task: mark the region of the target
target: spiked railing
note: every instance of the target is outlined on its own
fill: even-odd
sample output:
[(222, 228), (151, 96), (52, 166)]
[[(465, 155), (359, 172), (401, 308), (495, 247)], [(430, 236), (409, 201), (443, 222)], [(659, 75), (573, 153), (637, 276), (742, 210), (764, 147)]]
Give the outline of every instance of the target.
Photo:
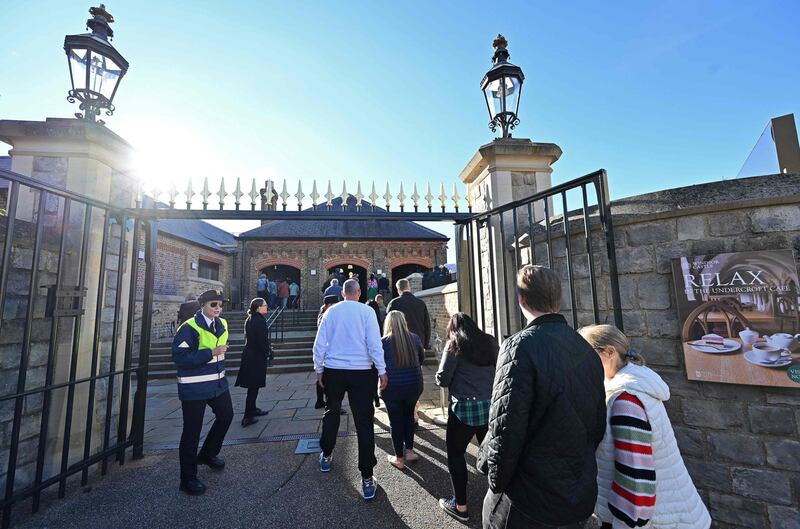
[[(473, 208), (473, 198), (465, 191), (460, 196), (458, 183), (452, 184), (452, 194), (447, 194), (445, 183), (439, 183), (439, 196), (433, 195), (431, 182), (425, 185), (425, 195), (420, 195), (416, 182), (412, 183), (412, 191), (410, 195), (405, 192), (407, 182), (399, 182), (396, 195), (392, 189), (392, 185), (386, 182), (383, 195), (378, 195), (375, 181), (369, 184), (370, 193), (366, 196), (362, 191), (362, 183), (357, 181), (355, 194), (348, 193), (346, 180), (342, 182), (341, 194), (333, 193), (333, 184), (329, 179), (325, 185), (326, 193), (320, 196), (317, 180), (311, 181), (311, 193), (305, 194), (302, 183), (298, 181), (295, 194), (290, 193), (288, 181), (266, 180), (266, 186), (259, 186), (256, 179), (252, 179), (249, 194), (242, 190), (242, 177), (236, 177), (233, 193), (226, 192), (226, 178), (218, 178), (218, 190), (213, 194), (208, 177), (203, 177), (201, 191), (195, 191), (196, 181), (189, 179), (181, 192), (179, 186), (173, 183), (165, 190), (162, 184), (155, 184), (145, 187), (140, 187), (137, 198), (137, 207), (152, 203), (144, 201), (146, 196), (152, 199), (153, 209), (175, 209), (177, 203), (184, 203), (186, 210), (205, 211), (246, 211), (248, 197), (250, 211), (261, 211), (261, 204), (266, 204), (269, 211), (331, 211), (335, 209), (352, 214), (363, 212), (407, 212), (422, 213), (416, 217), (423, 217), (425, 211), (434, 215), (434, 208), (444, 213), (465, 210), (471, 213)], [(209, 204), (216, 202), (216, 208)]]

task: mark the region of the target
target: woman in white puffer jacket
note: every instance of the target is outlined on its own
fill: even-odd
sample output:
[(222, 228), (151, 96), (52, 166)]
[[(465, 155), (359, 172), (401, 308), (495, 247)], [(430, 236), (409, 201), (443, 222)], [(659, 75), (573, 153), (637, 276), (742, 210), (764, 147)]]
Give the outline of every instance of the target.
[(655, 529), (709, 529), (712, 520), (685, 467), (663, 402), (669, 399), (669, 388), (659, 375), (645, 366), (641, 356), (630, 350), (630, 340), (620, 331), (612, 325), (594, 325), (580, 329), (580, 333), (599, 354), (604, 368), (608, 423), (605, 436), (597, 451), (598, 475), (598, 497), (595, 512), (605, 528), (645, 527)]

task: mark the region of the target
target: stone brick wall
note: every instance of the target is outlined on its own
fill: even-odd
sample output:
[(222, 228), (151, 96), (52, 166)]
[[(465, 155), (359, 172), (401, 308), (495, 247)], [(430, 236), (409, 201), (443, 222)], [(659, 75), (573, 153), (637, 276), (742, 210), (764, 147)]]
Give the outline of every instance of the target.
[[(800, 527), (800, 388), (774, 388), (688, 381), (685, 371), (671, 270), (671, 258), (687, 255), (756, 250), (791, 249), (800, 257), (800, 175), (775, 175), (700, 185), (623, 199), (612, 204), (624, 330), (632, 338), (633, 346), (670, 385), (672, 396), (666, 405), (687, 466), (715, 520), (714, 527), (728, 529), (761, 528), (782, 529)], [(581, 218), (570, 219), (572, 261), (579, 326), (592, 322), (588, 259)], [(591, 239), (597, 277), (597, 292), (601, 321), (612, 322), (605, 238), (594, 221)], [(566, 279), (567, 267), (563, 229), (556, 220), (553, 230), (553, 267)], [(542, 233), (534, 238), (534, 256), (529, 255), (530, 244), (523, 252), (523, 262), (547, 263), (547, 244)], [(561, 310), (571, 322), (572, 305), (566, 280)]]
[(442, 340), (440, 346), (444, 346), (445, 335), (445, 331), (451, 316), (458, 311), (458, 288), (456, 282), (445, 285), (415, 292), (415, 295), (426, 303), (432, 322), (431, 347), (437, 347), (435, 342), (437, 336)]
[[(174, 334), (177, 311), (180, 305), (189, 295), (196, 296), (208, 289), (221, 289), (229, 295), (234, 273), (233, 256), (201, 246), (167, 234), (159, 232), (158, 237), (155, 264), (153, 316), (151, 340), (162, 341), (169, 338)], [(198, 269), (192, 269), (191, 263), (199, 263), (200, 259), (220, 264), (219, 282), (198, 277)], [(144, 258), (139, 260), (137, 286), (137, 300), (142, 300), (145, 275)], [(144, 234), (141, 235), (139, 247), (139, 251), (144, 250)], [(141, 318), (141, 308), (137, 307), (137, 318)]]

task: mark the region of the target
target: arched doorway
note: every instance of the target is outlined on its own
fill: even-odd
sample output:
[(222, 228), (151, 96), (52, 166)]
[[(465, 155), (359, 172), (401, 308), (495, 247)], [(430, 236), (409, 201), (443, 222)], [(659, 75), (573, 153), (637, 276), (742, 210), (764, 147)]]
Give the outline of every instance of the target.
[(412, 274), (417, 273), (423, 274), (431, 269), (431, 267), (416, 263), (405, 263), (391, 269), (391, 274), (390, 281), (391, 279), (392, 298), (397, 297), (398, 293), (396, 288), (396, 284), (398, 280), (405, 278)]
[(266, 274), (267, 278), (278, 283), (279, 283), (283, 280), (290, 280), (300, 286), (300, 291), (302, 296), (301, 270), (298, 268), (290, 265), (282, 264), (271, 264), (260, 269), (260, 273)]
[(365, 302), (367, 299), (367, 269), (354, 263), (342, 263), (327, 269), (329, 277), (332, 273), (339, 278), (341, 283), (345, 280), (349, 279), (356, 275), (358, 276), (358, 280), (361, 288), (361, 294), (360, 301)]

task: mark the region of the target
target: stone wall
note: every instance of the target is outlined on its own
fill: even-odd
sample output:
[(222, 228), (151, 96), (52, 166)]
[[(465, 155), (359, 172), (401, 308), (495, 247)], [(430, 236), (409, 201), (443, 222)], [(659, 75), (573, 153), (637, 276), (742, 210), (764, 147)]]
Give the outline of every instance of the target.
[(431, 346), (436, 347), (436, 339), (437, 335), (442, 341), (440, 346), (444, 346), (445, 336), (445, 332), (451, 316), (458, 311), (458, 288), (456, 282), (445, 285), (415, 292), (415, 295), (426, 303), (431, 320), (432, 327), (431, 340)]
[[(718, 528), (800, 528), (800, 388), (775, 388), (688, 381), (685, 370), (671, 269), (671, 258), (701, 254), (758, 250), (794, 249), (796, 259), (800, 254), (800, 175), (774, 175), (692, 186), (618, 200), (612, 206), (623, 323), (634, 347), (669, 384), (673, 395), (666, 404), (686, 464)], [(591, 323), (593, 318), (589, 280), (588, 256), (583, 236), (583, 219), (571, 216), (569, 222), (578, 325)], [(595, 217), (592, 223), (592, 247), (595, 263), (600, 321), (613, 323), (605, 241)], [(551, 234), (553, 267), (566, 279), (567, 266), (563, 228), (556, 218)], [(527, 236), (521, 236), (523, 263), (547, 264), (548, 253), (545, 235), (540, 230), (534, 238), (533, 257)], [(571, 322), (572, 305), (566, 280), (561, 310)]]
[[(178, 308), (189, 296), (196, 296), (206, 290), (222, 289), (228, 296), (234, 275), (233, 256), (160, 232), (158, 232), (155, 266), (153, 314), (151, 340), (160, 341), (170, 338), (174, 333)], [(211, 280), (198, 277), (198, 268), (192, 269), (192, 263), (199, 263), (200, 259), (220, 264), (219, 281)], [(144, 247), (144, 233), (140, 237), (137, 288), (137, 300), (142, 300), (145, 276), (145, 269), (142, 251)], [(137, 307), (137, 318), (141, 318), (141, 307)]]

